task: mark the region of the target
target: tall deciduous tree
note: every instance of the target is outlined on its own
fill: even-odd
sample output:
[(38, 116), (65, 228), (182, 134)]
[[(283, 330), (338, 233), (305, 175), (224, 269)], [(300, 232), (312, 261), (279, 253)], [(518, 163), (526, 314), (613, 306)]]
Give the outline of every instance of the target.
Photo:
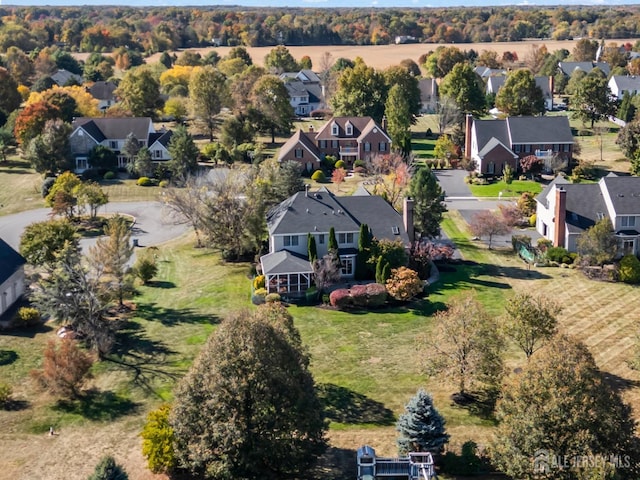
[(33, 223), (26, 227), (21, 237), (20, 244), (20, 252), (30, 265), (41, 266), (47, 265), (52, 268), (56, 261), (58, 255), (68, 243), (75, 248), (79, 247), (76, 231), (72, 224), (66, 220), (48, 220), (48, 221)]
[(427, 167), (421, 167), (413, 176), (409, 185), (409, 192), (414, 201), (414, 223), (415, 229), (421, 238), (431, 238), (439, 236), (440, 232), (440, 223), (446, 208), (443, 199), (443, 192), (432, 171)]
[(59, 118), (60, 112), (57, 107), (47, 102), (42, 101), (27, 105), (16, 117), (14, 131), (16, 138), (21, 145), (27, 145), (30, 140), (42, 133), (47, 121)]
[(463, 63), (466, 59), (464, 53), (456, 47), (440, 47), (426, 58), (425, 67), (429, 76), (436, 78), (443, 78), (449, 74), (454, 69), (456, 65)]
[(18, 84), (10, 75), (6, 68), (0, 67), (0, 110), (7, 116), (19, 107), (22, 101), (22, 99), (18, 90)]
[(225, 320), (211, 336), (191, 368), (178, 387), (170, 418), (175, 435), (176, 455), (182, 465), (195, 474), (207, 478), (261, 478), (274, 479), (294, 477), (303, 473), (326, 448), (322, 407), (316, 395), (313, 379), (308, 369), (309, 360), (300, 343), (299, 336), (290, 316), (283, 307), (266, 306), (253, 314), (244, 312)]
[(506, 302), (505, 306), (506, 316), (504, 320), (503, 330), (506, 336), (514, 342), (525, 354), (528, 359), (550, 339), (555, 335), (557, 328), (557, 316), (562, 310), (560, 305), (542, 296), (535, 296), (525, 292), (517, 294)]
[(445, 428), (445, 421), (433, 404), (432, 397), (421, 388), (405, 406), (405, 413), (401, 414), (397, 421), (396, 428), (400, 434), (397, 442), (400, 455), (405, 455), (410, 452), (424, 452), (441, 453), (449, 438)]
[[(635, 423), (631, 416), (631, 409), (603, 378), (592, 356), (584, 345), (565, 336), (560, 336), (532, 356), (522, 373), (513, 376), (503, 388), (501, 400), (497, 403), (496, 416), (500, 423), (490, 452), (494, 465), (511, 477), (528, 480), (538, 478), (544, 473), (546, 478), (594, 478), (594, 468), (606, 466), (573, 461), (581, 456), (598, 456), (614, 472), (616, 466), (610, 463), (617, 457), (623, 478), (638, 478), (638, 461), (634, 435)], [(532, 460), (542, 453), (549, 462), (546, 471), (535, 471)], [(568, 465), (564, 468), (554, 465), (550, 459), (565, 458)], [(614, 478), (599, 475), (597, 478)]]
[(168, 162), (168, 166), (174, 177), (179, 181), (183, 181), (190, 175), (197, 171), (199, 151), (191, 135), (187, 130), (185, 126), (179, 126), (174, 132), (167, 148), (172, 159)]
[(544, 113), (545, 109), (544, 99), (542, 91), (536, 84), (535, 79), (530, 70), (525, 69), (521, 69), (509, 74), (504, 84), (497, 93), (496, 100), (496, 105), (498, 109), (509, 116), (525, 116), (538, 115)]
[(24, 152), (24, 156), (38, 173), (45, 174), (55, 174), (70, 169), (72, 165), (72, 155), (69, 140), (69, 136), (71, 132), (71, 125), (65, 123), (61, 120), (55, 119), (46, 122), (41, 133), (29, 141)]
[(470, 389), (481, 386), (492, 388), (496, 386), (503, 373), (501, 354), (502, 340), (498, 332), (497, 326), (477, 299), (474, 292), (467, 292), (453, 298), (447, 306), (447, 310), (436, 313), (433, 331), (424, 337), (423, 343), (424, 359), (426, 370), (429, 375), (439, 375), (448, 381), (456, 382), (459, 395), (465, 397)]
[(484, 91), (480, 78), (474, 71), (470, 64), (466, 63), (457, 63), (448, 75), (444, 78), (440, 86), (440, 92), (443, 97), (448, 97), (454, 100), (461, 112), (469, 113), (475, 116), (482, 115), (486, 110)]
[(357, 58), (354, 68), (346, 68), (340, 75), (338, 82), (338, 88), (331, 99), (331, 103), (335, 114), (341, 116), (370, 116), (379, 123), (382, 119), (387, 95), (387, 89), (383, 75), (372, 67), (368, 67), (361, 58)]
[(124, 143), (121, 151), (126, 155), (129, 163), (133, 163), (137, 155), (141, 148), (139, 140), (135, 136), (133, 132), (130, 132), (127, 136)]
[(127, 279), (128, 265), (134, 250), (131, 241), (131, 232), (128, 224), (124, 217), (116, 216), (109, 219), (104, 229), (107, 238), (98, 239), (95, 245), (89, 249), (89, 259), (96, 269), (104, 274), (109, 290), (115, 292), (116, 297), (120, 306), (123, 306), (124, 295), (128, 285)]
[(505, 219), (500, 213), (487, 210), (482, 211), (474, 214), (469, 225), (469, 227), (474, 236), (481, 238), (486, 238), (488, 241), (488, 248), (491, 249), (493, 238), (497, 235), (505, 235), (511, 231), (511, 227)]
[(287, 48), (283, 45), (279, 45), (271, 50), (265, 57), (264, 62), (265, 68), (266, 68), (273, 73), (278, 74), (285, 72), (295, 72), (300, 68), (298, 64)]
[(571, 99), (570, 102), (575, 113), (583, 122), (590, 122), (592, 129), (595, 122), (605, 118), (614, 113), (616, 108), (615, 101), (612, 100), (606, 77), (591, 72), (579, 82)]
[(172, 187), (166, 190), (163, 199), (170, 212), (171, 217), (178, 223), (183, 224), (188, 224), (194, 231), (196, 238), (196, 247), (203, 247), (201, 235), (204, 222), (204, 207), (207, 194), (207, 190), (204, 177), (189, 176), (183, 188)]
[(134, 116), (147, 117), (154, 117), (157, 111), (162, 105), (162, 100), (160, 94), (160, 86), (158, 81), (150, 70), (146, 68), (135, 68), (137, 69), (128, 70), (117, 88), (116, 93), (122, 100), (122, 107), (129, 110)]
[(270, 75), (265, 75), (259, 79), (252, 89), (251, 94), (251, 102), (258, 116), (257, 122), (260, 128), (270, 132), (271, 136), (271, 142), (275, 143), (275, 132), (281, 132), (288, 135), (292, 126), (292, 120), (294, 112), (291, 106), (288, 92), (283, 82), (277, 77)]
[(391, 87), (385, 106), (385, 114), (387, 121), (387, 130), (392, 140), (394, 147), (406, 155), (411, 151), (411, 133), (410, 129), (412, 116), (408, 99), (400, 85), (396, 84)]
[[(399, 65), (390, 67), (383, 71), (383, 74), (388, 91), (395, 85), (399, 86), (405, 98), (409, 108), (409, 119), (411, 120), (420, 113), (421, 105), (421, 95), (419, 87), (418, 77), (406, 67)], [(388, 113), (385, 113), (388, 118)]]
[(205, 124), (209, 133), (209, 140), (213, 142), (213, 132), (216, 124), (215, 120), (223, 105), (226, 104), (229, 95), (226, 83), (226, 76), (212, 66), (208, 65), (194, 70), (189, 83), (189, 94), (194, 115)]

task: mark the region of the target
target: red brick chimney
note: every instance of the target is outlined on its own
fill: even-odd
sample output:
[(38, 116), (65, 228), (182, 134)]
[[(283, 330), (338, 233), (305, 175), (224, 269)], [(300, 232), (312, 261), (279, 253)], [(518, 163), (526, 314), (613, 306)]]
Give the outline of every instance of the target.
[(308, 129), (309, 133), (313, 133), (314, 132), (314, 128), (313, 124), (310, 124)]
[(386, 133), (387, 127), (387, 120), (386, 116), (383, 116), (382, 119), (381, 123), (381, 127)]
[(565, 247), (566, 216), (566, 190), (562, 187), (556, 186), (555, 210), (554, 225), (554, 236), (553, 243), (554, 247)]
[(413, 224), (414, 207), (414, 203), (413, 199), (406, 197), (403, 202), (403, 222), (405, 230), (409, 238), (410, 242), (413, 242), (415, 238), (414, 223)]
[(465, 118), (465, 148), (464, 155), (467, 159), (471, 159), (471, 131), (473, 120), (472, 114), (467, 114)]

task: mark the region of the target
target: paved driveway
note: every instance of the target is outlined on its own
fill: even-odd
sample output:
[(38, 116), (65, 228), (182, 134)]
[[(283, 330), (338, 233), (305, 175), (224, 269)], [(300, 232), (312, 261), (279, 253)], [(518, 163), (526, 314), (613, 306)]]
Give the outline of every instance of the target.
[(454, 170), (433, 170), (434, 173), (444, 192), (446, 197), (451, 197), (456, 198), (461, 197), (465, 198), (469, 197), (473, 197), (468, 185), (464, 181), (464, 177), (469, 174), (466, 170), (456, 169)]
[[(158, 202), (115, 202), (100, 208), (99, 213), (120, 213), (132, 215), (137, 219), (132, 231), (132, 238), (137, 238), (140, 246), (156, 245), (178, 237), (189, 228), (185, 225), (177, 225), (168, 218), (165, 208)], [(20, 242), (20, 237), (26, 226), (31, 224), (49, 219), (50, 209), (44, 208), (0, 217), (0, 237), (17, 250)], [(96, 238), (82, 239), (81, 244), (84, 249), (96, 242)]]

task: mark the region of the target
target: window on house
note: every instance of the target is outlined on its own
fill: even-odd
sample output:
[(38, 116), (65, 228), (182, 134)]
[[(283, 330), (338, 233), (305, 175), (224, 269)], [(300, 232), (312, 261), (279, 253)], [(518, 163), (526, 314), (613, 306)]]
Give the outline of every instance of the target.
[(345, 128), (347, 137), (348, 136), (352, 136), (353, 134), (353, 128), (352, 124), (348, 122)]
[(325, 242), (325, 235), (323, 234), (319, 234), (318, 237), (318, 243), (320, 244), (324, 244)]
[(332, 140), (332, 148), (337, 149), (338, 147), (338, 140)]
[(325, 140), (320, 140), (319, 143), (319, 148), (323, 149), (327, 147), (327, 141)]
[(559, 150), (559, 144), (553, 144), (552, 149), (554, 152), (558, 152)]
[(526, 153), (530, 153), (531, 151), (531, 145), (525, 145), (524, 148), (524, 152)]
[(337, 124), (333, 123), (332, 126), (332, 133), (330, 133), (334, 136), (337, 136), (339, 133), (339, 128)]
[(109, 141), (109, 147), (112, 149), (117, 149), (118, 147), (118, 143), (119, 142), (111, 140), (113, 141)]
[(341, 274), (346, 276), (353, 275), (353, 265), (354, 265), (352, 257), (348, 257), (346, 258), (342, 258), (341, 261)]
[(153, 153), (154, 158), (162, 158), (162, 151), (160, 150), (154, 150)]
[(341, 244), (352, 244), (354, 241), (354, 234), (352, 233), (339, 233), (338, 236), (338, 243)]
[(379, 151), (382, 152), (386, 151), (386, 142), (380, 142), (379, 145)]
[(622, 245), (622, 249), (624, 253), (625, 254), (630, 254), (634, 253), (635, 249), (635, 242), (632, 238), (627, 240), (623, 240)]
[(636, 223), (636, 217), (634, 216), (621, 216), (621, 227), (635, 227)]
[(303, 150), (301, 149), (295, 149), (295, 158), (303, 158)]
[(514, 152), (516, 153), (520, 153), (521, 151), (521, 145), (514, 145)]
[(569, 152), (570, 150), (570, 145), (568, 144), (564, 144), (563, 147), (563, 152)]
[(371, 143), (369, 142), (365, 142), (364, 145), (364, 151), (366, 152), (370, 152), (371, 150)]
[(83, 170), (88, 168), (88, 165), (87, 158), (77, 158), (76, 161), (76, 168), (79, 170)]
[(285, 247), (294, 246), (298, 246), (299, 244), (299, 236), (295, 235), (288, 235), (283, 237), (283, 243)]

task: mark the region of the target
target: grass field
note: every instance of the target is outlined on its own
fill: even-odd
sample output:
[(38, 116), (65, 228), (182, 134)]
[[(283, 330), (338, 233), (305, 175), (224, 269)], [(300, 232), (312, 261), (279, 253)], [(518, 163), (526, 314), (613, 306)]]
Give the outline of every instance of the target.
[(29, 163), (17, 158), (11, 158), (5, 163), (0, 161), (0, 215), (5, 215), (36, 208), (41, 208), (44, 206), (40, 191), (42, 180), (41, 176), (34, 172), (30, 167)]
[(501, 180), (501, 181), (487, 185), (468, 185), (473, 195), (477, 197), (489, 197), (498, 198), (499, 196), (506, 197), (519, 197), (524, 192), (532, 192), (536, 194), (542, 191), (542, 187), (540, 183), (528, 180), (514, 180), (511, 184), (507, 184)]

